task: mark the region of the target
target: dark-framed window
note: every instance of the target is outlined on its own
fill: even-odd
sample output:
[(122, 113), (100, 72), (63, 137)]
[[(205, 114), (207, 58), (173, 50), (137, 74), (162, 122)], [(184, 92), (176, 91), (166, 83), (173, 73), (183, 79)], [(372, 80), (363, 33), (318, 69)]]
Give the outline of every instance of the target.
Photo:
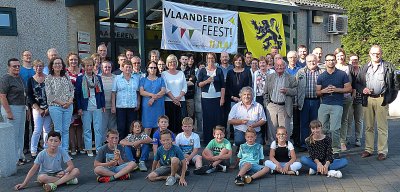
[(17, 36), (17, 27), (16, 10), (15, 8), (1, 7), (0, 8), (0, 36)]

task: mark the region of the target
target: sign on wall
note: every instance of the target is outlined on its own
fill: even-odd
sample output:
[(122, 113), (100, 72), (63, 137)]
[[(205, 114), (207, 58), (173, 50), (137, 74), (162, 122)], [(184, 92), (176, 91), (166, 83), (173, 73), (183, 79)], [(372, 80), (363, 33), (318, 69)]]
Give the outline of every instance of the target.
[(163, 1), (163, 23), (162, 34), (161, 49), (203, 52), (215, 52), (219, 53), (225, 51), (232, 54), (237, 52), (238, 40), (237, 42), (238, 20), (238, 13), (233, 11), (224, 10), (195, 6), (189, 5), (166, 1)]
[(258, 14), (252, 14), (241, 12), (239, 14), (247, 47), (248, 51), (252, 52), (253, 56), (256, 57), (264, 56), (268, 53), (270, 53), (271, 48), (275, 46), (279, 48), (279, 54), (286, 57), (286, 44), (283, 23), (282, 14), (266, 14), (262, 15)]
[(90, 33), (85, 32), (81, 31), (78, 31), (78, 36), (77, 34), (78, 40), (78, 53), (80, 58), (84, 58), (92, 56), (89, 54), (91, 53), (90, 48)]

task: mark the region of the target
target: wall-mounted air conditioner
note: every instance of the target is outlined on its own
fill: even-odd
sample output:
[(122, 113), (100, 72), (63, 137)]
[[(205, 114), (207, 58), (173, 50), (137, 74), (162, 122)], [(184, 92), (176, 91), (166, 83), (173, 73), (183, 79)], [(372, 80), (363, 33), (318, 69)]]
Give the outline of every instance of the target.
[(328, 20), (328, 33), (333, 34), (347, 34), (348, 26), (348, 16), (344, 15), (340, 15), (334, 14), (333, 15), (329, 15)]

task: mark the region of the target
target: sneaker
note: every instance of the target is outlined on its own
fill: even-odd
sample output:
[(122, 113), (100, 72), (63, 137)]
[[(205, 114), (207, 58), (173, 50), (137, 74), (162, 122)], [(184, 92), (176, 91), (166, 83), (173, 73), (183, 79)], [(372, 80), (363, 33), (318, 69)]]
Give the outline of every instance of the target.
[(176, 177), (174, 176), (168, 176), (166, 180), (166, 184), (167, 186), (171, 186), (175, 184), (176, 182)]
[(98, 176), (97, 179), (98, 182), (101, 183), (106, 183), (110, 182), (110, 177), (108, 176)]
[(206, 174), (208, 174), (212, 173), (216, 171), (216, 167), (213, 167), (211, 163), (208, 167), (208, 168), (206, 172)]
[(129, 180), (130, 178), (130, 174), (128, 173), (118, 178), (120, 180)]
[(220, 164), (219, 163), (216, 167), (216, 170), (222, 172), (226, 172), (226, 170), (227, 166)]
[(92, 150), (88, 150), (87, 153), (87, 154), (89, 157), (93, 157), (94, 155)]
[(239, 176), (238, 175), (235, 179), (235, 184), (239, 186), (243, 186), (244, 184), (243, 178)]
[(337, 170), (338, 171), (334, 170), (329, 170), (331, 171), (328, 171), (327, 177), (329, 177), (342, 178), (342, 174), (341, 171)]
[(290, 175), (294, 175), (298, 176), (299, 175), (299, 171), (288, 171), (287, 174)]
[(272, 174), (276, 173), (275, 172), (275, 171), (271, 169), (270, 172)]
[(356, 148), (357, 147), (361, 147), (361, 142), (358, 138), (355, 143)]
[(248, 184), (252, 182), (252, 177), (249, 175), (244, 175), (244, 183)]
[(139, 168), (141, 172), (147, 172), (148, 169), (147, 168), (144, 161), (140, 161), (139, 164)]
[(82, 150), (80, 150), (79, 153), (82, 154), (86, 154), (86, 151)]
[(17, 163), (18, 166), (25, 165), (25, 162), (21, 159), (19, 159)]
[(56, 190), (57, 189), (57, 185), (56, 185), (53, 183), (46, 183), (48, 184), (44, 184), (43, 187), (44, 191), (47, 192), (51, 192)]
[(74, 156), (78, 154), (77, 153), (76, 151), (72, 151), (70, 154), (72, 155), (70, 156)]
[(74, 185), (78, 184), (78, 180), (79, 179), (76, 178), (72, 179), (66, 182), (67, 185)]
[(206, 171), (209, 170), (209, 166), (208, 165), (204, 165), (206, 166), (203, 166), (197, 169), (193, 170), (193, 174), (197, 175), (201, 175), (206, 174)]
[(316, 171), (311, 168), (309, 170), (309, 175), (315, 175), (316, 173)]

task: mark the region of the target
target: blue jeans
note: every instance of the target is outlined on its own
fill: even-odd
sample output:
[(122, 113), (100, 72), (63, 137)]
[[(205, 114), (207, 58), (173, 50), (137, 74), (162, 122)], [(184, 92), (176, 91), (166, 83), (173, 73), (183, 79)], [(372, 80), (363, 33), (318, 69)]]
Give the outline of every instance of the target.
[[(234, 132), (234, 141), (235, 145), (239, 148), (240, 145), (246, 142), (245, 137), (245, 132), (235, 129)], [(261, 146), (263, 141), (262, 139), (262, 135), (261, 131), (257, 132), (256, 133), (256, 141), (254, 142), (261, 144)]]
[(73, 110), (73, 106), (71, 105), (66, 109), (62, 107), (58, 106), (49, 106), (49, 112), (52, 120), (54, 124), (54, 131), (58, 132), (60, 133), (62, 138), (61, 141), (61, 146), (60, 146), (64, 151), (68, 152), (69, 144), (69, 127), (70, 127)]
[(312, 120), (317, 120), (318, 118), (318, 110), (320, 106), (320, 99), (305, 99), (304, 102), (302, 110), (300, 112), (300, 146), (302, 147), (306, 147), (305, 140), (310, 134), (310, 130), (309, 125)]
[(332, 140), (332, 149), (334, 153), (338, 153), (340, 150), (340, 132), (342, 115), (343, 111), (343, 107), (338, 105), (331, 105), (321, 104), (319, 109), (318, 112), (318, 119), (322, 124), (324, 133), (330, 133)]
[[(116, 108), (117, 125), (117, 129), (119, 133), (119, 139), (121, 140), (125, 138), (127, 136), (130, 129), (130, 126), (133, 121), (138, 119), (137, 114), (138, 114), (135, 108)], [(148, 115), (152, 115), (150, 114), (145, 114)]]
[[(136, 157), (135, 159), (136, 153), (136, 149), (134, 147), (130, 146), (126, 146), (124, 147), (126, 156), (129, 161), (136, 161)], [(147, 160), (149, 156), (150, 148), (149, 144), (142, 144), (141, 148), (141, 152), (140, 161), (145, 161)]]
[(93, 121), (94, 134), (95, 138), (95, 146), (97, 151), (100, 147), (101, 147), (103, 142), (102, 141), (104, 133), (102, 125), (102, 111), (101, 109), (97, 109), (93, 111), (83, 111), (82, 119), (83, 125), (83, 131), (85, 147), (86, 150), (92, 150), (92, 134), (91, 125)]
[[(342, 158), (338, 159), (334, 159), (332, 163), (329, 165), (328, 170), (339, 170), (347, 166), (348, 162), (349, 161), (345, 158)], [(317, 166), (315, 162), (309, 157), (305, 156), (303, 156), (300, 158), (300, 162), (304, 165), (308, 167), (309, 167), (315, 171), (317, 171)]]

